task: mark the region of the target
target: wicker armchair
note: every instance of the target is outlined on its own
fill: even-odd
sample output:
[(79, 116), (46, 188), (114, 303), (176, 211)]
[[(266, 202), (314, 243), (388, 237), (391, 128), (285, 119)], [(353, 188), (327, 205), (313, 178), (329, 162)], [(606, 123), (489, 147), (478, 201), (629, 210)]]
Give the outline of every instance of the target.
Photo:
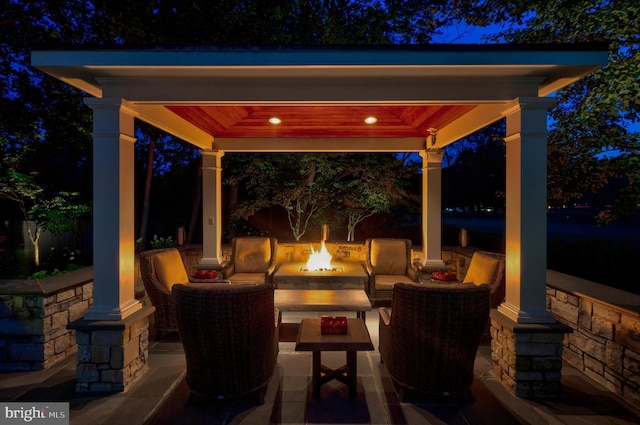
[(406, 389), (442, 395), (465, 390), (471, 398), (470, 387), (474, 378), (473, 370), (476, 354), (489, 313), (489, 285), (452, 284), (399, 284), (394, 286), (393, 291), (392, 308), (379, 308), (379, 349), (381, 358), (398, 389), (398, 397), (402, 402)]
[(366, 291), (373, 305), (391, 301), (393, 287), (396, 283), (403, 282), (417, 282), (419, 279), (419, 273), (412, 267), (411, 260), (411, 252), (412, 244), (409, 239), (376, 238), (378, 239), (367, 239), (365, 243), (366, 254), (365, 257), (365, 266), (369, 277), (366, 286)]
[(265, 283), (273, 285), (273, 275), (275, 271), (276, 261), (277, 239), (268, 237), (238, 237), (232, 239), (232, 247), (230, 264), (222, 270), (223, 276), (234, 284), (254, 283), (259, 282)]
[(189, 402), (193, 395), (211, 398), (233, 398), (257, 392), (261, 405), (264, 401), (264, 393), (275, 368), (278, 352), (278, 334), (280, 318), (278, 310), (274, 309), (274, 288), (268, 285), (242, 285), (190, 284), (173, 286), (173, 298), (176, 308), (177, 323), (186, 358), (187, 369), (186, 382), (190, 390)]
[(171, 290), (173, 285), (177, 283), (188, 283), (189, 279), (181, 256), (179, 252), (176, 248), (168, 248), (166, 249), (158, 249), (146, 251), (140, 253), (140, 268), (143, 284), (152, 304), (156, 308), (155, 315), (155, 319), (156, 339), (160, 339), (162, 332), (176, 332), (177, 328), (175, 320), (175, 311), (173, 303), (171, 301)]

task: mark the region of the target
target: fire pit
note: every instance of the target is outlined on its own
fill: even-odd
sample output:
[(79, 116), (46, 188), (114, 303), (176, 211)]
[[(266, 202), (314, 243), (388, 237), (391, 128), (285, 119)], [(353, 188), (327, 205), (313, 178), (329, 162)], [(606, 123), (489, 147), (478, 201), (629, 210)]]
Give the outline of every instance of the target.
[(310, 270), (307, 265), (302, 265), (304, 266), (300, 266), (299, 271), (302, 272), (343, 272), (344, 268), (341, 266), (336, 266), (332, 265), (331, 267), (325, 268), (321, 268)]
[(326, 249), (323, 241), (320, 249), (317, 253), (312, 246), (312, 251), (307, 262), (294, 262), (284, 263), (279, 267), (274, 276), (274, 281), (278, 289), (364, 289), (364, 284), (368, 277), (362, 264), (358, 262), (349, 262), (331, 263), (331, 256)]

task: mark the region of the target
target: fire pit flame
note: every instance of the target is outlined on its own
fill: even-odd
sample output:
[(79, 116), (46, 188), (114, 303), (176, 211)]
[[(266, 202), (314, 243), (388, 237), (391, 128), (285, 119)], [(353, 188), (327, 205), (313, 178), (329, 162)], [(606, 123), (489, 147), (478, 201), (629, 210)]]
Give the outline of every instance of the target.
[(306, 269), (309, 271), (315, 271), (334, 270), (331, 264), (332, 257), (327, 250), (324, 241), (322, 241), (320, 251), (316, 252), (311, 245), (311, 254), (306, 264)]

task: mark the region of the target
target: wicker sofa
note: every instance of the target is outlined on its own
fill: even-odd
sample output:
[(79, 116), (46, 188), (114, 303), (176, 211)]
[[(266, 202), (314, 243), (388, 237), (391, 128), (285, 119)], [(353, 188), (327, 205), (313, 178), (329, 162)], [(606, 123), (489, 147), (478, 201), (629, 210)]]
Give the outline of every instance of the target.
[(385, 365), (396, 387), (399, 399), (403, 400), (406, 390), (418, 391), (441, 395), (465, 391), (471, 396), (470, 388), (474, 378), (473, 371), (476, 354), (489, 314), (490, 289), (488, 285), (474, 285), (458, 283), (450, 284), (403, 284), (394, 285), (391, 308), (383, 307), (379, 308), (379, 349), (382, 361)]
[(269, 285), (217, 285), (192, 283), (188, 285), (174, 285), (172, 289), (178, 329), (185, 353), (187, 366), (186, 382), (190, 390), (190, 395), (211, 398), (233, 398), (255, 393), (262, 405), (267, 384), (275, 369), (278, 352), (278, 339), (280, 314), (274, 307), (274, 288)]

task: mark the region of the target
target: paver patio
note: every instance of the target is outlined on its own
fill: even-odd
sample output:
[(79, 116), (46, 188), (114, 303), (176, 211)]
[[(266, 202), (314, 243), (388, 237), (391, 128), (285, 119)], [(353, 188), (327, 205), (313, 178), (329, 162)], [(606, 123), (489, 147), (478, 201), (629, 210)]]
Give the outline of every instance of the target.
[[(367, 325), (376, 351), (358, 353), (358, 391), (356, 399), (349, 399), (345, 384), (335, 381), (322, 387), (321, 397), (315, 401), (311, 394), (311, 353), (295, 352), (295, 343), (281, 342), (277, 366), (268, 388), (265, 405), (258, 406), (253, 400), (219, 401), (198, 401), (187, 407), (183, 406), (188, 392), (184, 380), (185, 362), (179, 338), (175, 334), (150, 345), (149, 372), (127, 392), (107, 395), (91, 395), (75, 393), (75, 361), (70, 360), (49, 370), (25, 373), (3, 374), (0, 380), (0, 401), (70, 401), (71, 424), (241, 424), (279, 423), (286, 424), (493, 424), (640, 424), (640, 413), (621, 399), (565, 364), (563, 371), (563, 397), (556, 400), (527, 400), (513, 396), (493, 377), (490, 346), (483, 344), (478, 352), (475, 369), (476, 380), (472, 389), (475, 401), (460, 398), (436, 399), (414, 394), (405, 404), (397, 401), (389, 377), (378, 357), (378, 314), (368, 314)], [(323, 360), (338, 367), (344, 360), (344, 353), (327, 353)], [(284, 320), (292, 322), (315, 314), (286, 312)]]

